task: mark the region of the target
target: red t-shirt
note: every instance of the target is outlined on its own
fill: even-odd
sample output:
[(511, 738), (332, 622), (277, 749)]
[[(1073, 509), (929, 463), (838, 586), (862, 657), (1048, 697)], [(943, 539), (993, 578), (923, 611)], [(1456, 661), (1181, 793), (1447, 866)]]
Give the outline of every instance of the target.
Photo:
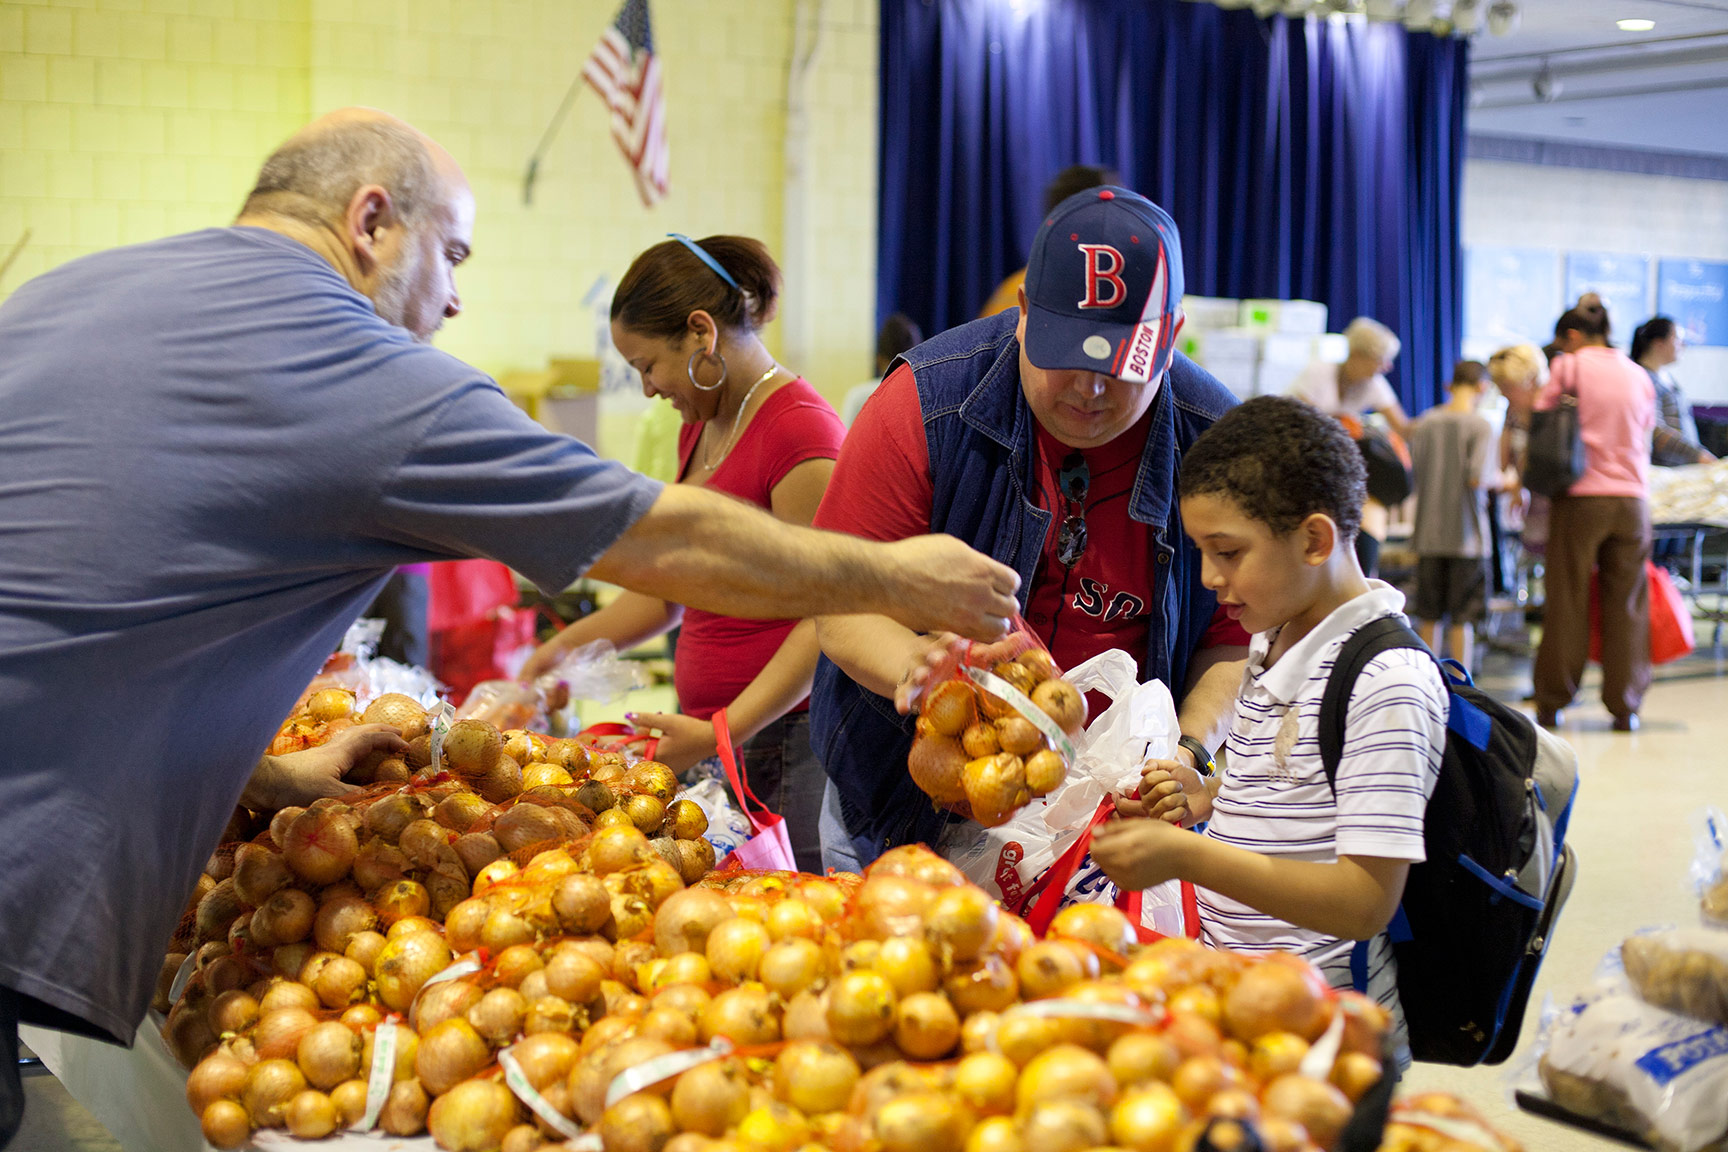
[[(1105, 650), (1118, 647), (1134, 655), (1143, 675), (1153, 611), (1154, 531), (1129, 515), (1133, 487), (1152, 418), (1150, 409), (1135, 427), (1103, 446), (1082, 451), (1091, 477), (1083, 504), (1089, 544), (1071, 570), (1056, 559), (1061, 524), (1069, 512), (1056, 487), (1057, 474), (1072, 451), (1039, 426), (1036, 504), (1053, 513), (1027, 601), (1026, 619), (1061, 668), (1070, 668)], [(913, 372), (902, 363), (866, 403), (850, 430), (815, 520), (815, 526), (879, 540), (899, 539), (930, 532), (933, 485), (926, 438)], [(1219, 612), (1202, 640), (1202, 646), (1247, 645), (1248, 637), (1238, 624)], [(1108, 702), (1096, 697), (1088, 701), (1092, 716)]]
[[(813, 459), (836, 459), (846, 429), (829, 403), (801, 377), (773, 391), (705, 486), (770, 510), (773, 490), (797, 464)], [(704, 720), (732, 702), (773, 657), (798, 621), (739, 619), (686, 607), (674, 667), (674, 685), (682, 711)], [(679, 475), (684, 475), (701, 432), (701, 425), (685, 424), (679, 434)], [(792, 711), (804, 710), (808, 702), (801, 702)]]

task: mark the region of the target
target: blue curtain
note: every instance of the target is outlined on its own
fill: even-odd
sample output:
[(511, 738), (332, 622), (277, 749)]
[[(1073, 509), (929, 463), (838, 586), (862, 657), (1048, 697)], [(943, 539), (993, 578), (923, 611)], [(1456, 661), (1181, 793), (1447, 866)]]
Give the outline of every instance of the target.
[(1462, 317), (1459, 206), (1465, 139), (1467, 42), (1405, 32), (1400, 25), (1270, 17), (1178, 0), (881, 0), (878, 319), (902, 310), (932, 333), (972, 318), (1001, 278), (1023, 265), (1041, 217), (1043, 186), (1054, 173), (1073, 163), (1105, 164), (1172, 214), (1182, 232), (1188, 292), (1202, 295), (1315, 299), (1328, 305), (1335, 330), (1356, 315), (1372, 315), (1397, 331), (1405, 344), (1392, 379), (1411, 413), (1433, 404), (1458, 352)]

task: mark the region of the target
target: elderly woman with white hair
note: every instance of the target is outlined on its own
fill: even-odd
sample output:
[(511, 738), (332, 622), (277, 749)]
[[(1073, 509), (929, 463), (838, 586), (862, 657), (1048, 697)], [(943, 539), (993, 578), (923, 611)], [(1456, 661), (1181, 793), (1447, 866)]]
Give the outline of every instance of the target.
[[(1401, 348), (1401, 341), (1389, 327), (1368, 317), (1356, 317), (1344, 330), (1349, 353), (1342, 363), (1316, 361), (1303, 370), (1288, 390), (1290, 395), (1303, 399), (1329, 414), (1354, 419), (1369, 413), (1380, 414), (1396, 437), (1407, 437), (1411, 422), (1386, 377)], [(1356, 538), (1356, 549), (1365, 575), (1375, 574), (1380, 545), (1386, 533), (1389, 516), (1387, 507), (1370, 496), (1364, 504), (1361, 527)]]

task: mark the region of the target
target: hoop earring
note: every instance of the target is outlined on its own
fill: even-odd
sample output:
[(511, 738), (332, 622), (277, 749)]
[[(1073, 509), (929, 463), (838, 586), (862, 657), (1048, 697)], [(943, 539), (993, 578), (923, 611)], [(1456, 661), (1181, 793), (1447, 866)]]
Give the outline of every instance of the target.
[(716, 391), (724, 387), (728, 377), (728, 369), (723, 356), (717, 352), (713, 354), (712, 358), (718, 360), (721, 366), (721, 373), (720, 378), (714, 385), (708, 386), (701, 385), (694, 374), (694, 366), (698, 357), (704, 355), (703, 350), (699, 349), (692, 354), (687, 364), (687, 375), (691, 383), (698, 391), (706, 393)]

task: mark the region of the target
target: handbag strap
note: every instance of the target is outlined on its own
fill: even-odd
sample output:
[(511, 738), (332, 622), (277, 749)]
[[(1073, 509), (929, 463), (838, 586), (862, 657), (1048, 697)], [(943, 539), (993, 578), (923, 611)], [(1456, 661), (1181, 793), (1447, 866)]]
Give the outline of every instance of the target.
[(1089, 849), (1094, 829), (1108, 819), (1114, 810), (1114, 798), (1106, 796), (1074, 842), (1029, 888), (1022, 904), (1022, 914), (1036, 935), (1043, 936), (1059, 910), (1069, 882), (1078, 870)]
[[(778, 816), (750, 789), (742, 758), (736, 751), (731, 735), (726, 711), (723, 707), (710, 718), (715, 730), (717, 750), (725, 775), (754, 830), (759, 833), (769, 827)], [(760, 816), (750, 808), (752, 803), (762, 812)]]

